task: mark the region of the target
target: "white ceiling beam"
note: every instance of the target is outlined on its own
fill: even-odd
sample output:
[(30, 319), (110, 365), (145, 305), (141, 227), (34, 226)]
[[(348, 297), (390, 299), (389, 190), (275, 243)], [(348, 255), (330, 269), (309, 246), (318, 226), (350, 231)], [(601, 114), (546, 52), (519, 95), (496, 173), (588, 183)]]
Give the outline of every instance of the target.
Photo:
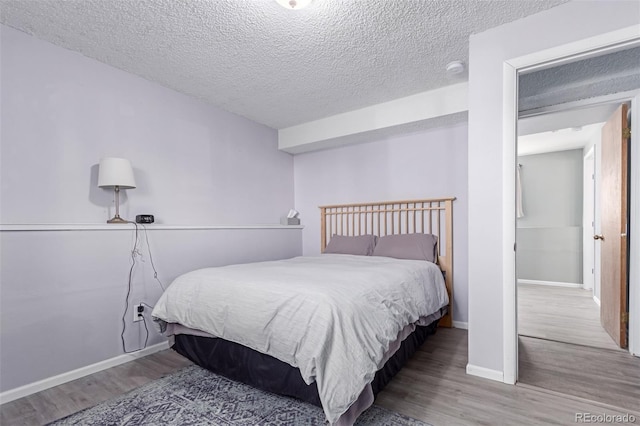
[(345, 145), (359, 139), (354, 137), (360, 134), (381, 131), (387, 129), (436, 119), (455, 114), (463, 113), (468, 110), (468, 83), (465, 82), (405, 97), (313, 121), (278, 130), (279, 149), (291, 153), (297, 153)]

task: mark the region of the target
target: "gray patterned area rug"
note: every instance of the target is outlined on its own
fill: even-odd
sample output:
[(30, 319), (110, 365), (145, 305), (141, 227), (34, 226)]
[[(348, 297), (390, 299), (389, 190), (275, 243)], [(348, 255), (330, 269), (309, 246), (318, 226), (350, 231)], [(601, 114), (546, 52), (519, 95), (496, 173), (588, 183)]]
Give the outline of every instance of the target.
[[(318, 425), (327, 425), (326, 419), (321, 408), (293, 399), (261, 391), (247, 385), (224, 378), (197, 366), (189, 366), (176, 373), (150, 383), (119, 397), (71, 415), (50, 424), (53, 425), (116, 425), (120, 426), (147, 425), (177, 426), (190, 425), (245, 425), (249, 426)], [(355, 425), (426, 426), (423, 422), (399, 414), (374, 405), (360, 416)]]

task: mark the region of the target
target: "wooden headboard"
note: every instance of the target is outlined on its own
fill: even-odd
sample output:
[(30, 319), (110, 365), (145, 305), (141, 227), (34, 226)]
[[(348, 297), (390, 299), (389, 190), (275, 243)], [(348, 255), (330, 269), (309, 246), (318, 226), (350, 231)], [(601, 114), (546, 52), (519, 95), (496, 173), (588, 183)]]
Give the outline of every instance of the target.
[(359, 235), (372, 234), (379, 236), (415, 233), (426, 233), (436, 235), (438, 239), (438, 263), (445, 276), (445, 282), (450, 301), (447, 314), (440, 321), (440, 325), (446, 327), (452, 327), (453, 303), (453, 242), (452, 205), (455, 197), (433, 199), (411, 200), (320, 206), (321, 214), (321, 251), (324, 251), (332, 235), (355, 236)]

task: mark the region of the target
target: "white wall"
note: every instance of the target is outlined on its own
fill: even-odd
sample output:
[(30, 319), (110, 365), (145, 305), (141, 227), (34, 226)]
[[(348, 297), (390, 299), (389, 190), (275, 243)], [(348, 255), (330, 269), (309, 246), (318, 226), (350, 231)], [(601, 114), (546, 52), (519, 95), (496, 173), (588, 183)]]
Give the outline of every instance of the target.
[(523, 200), (524, 217), (517, 219), (517, 278), (536, 281), (559, 282), (581, 285), (583, 281), (582, 261), (583, 181), (583, 149), (572, 149), (517, 157), (518, 163), (522, 165), (520, 171)]
[[(1, 195), (0, 220), (1, 224), (68, 223), (104, 223), (112, 214), (113, 193), (96, 187), (97, 164), (102, 156), (122, 156), (132, 161), (138, 187), (127, 191), (120, 213), (130, 220), (140, 213), (154, 213), (161, 222), (174, 225), (275, 224), (293, 205), (293, 156), (278, 151), (276, 131), (137, 77), (3, 26), (1, 30)], [(5, 226), (0, 233), (0, 378), (0, 393), (11, 389), (120, 355), (121, 316), (125, 306), (133, 233), (130, 229), (56, 231), (10, 230)], [(166, 286), (181, 272), (201, 267), (289, 257), (301, 254), (301, 231), (297, 229), (212, 229), (208, 230), (154, 230), (149, 233), (155, 263)], [(142, 300), (153, 305), (161, 292), (150, 271), (149, 257), (134, 271), (131, 305)], [(126, 317), (128, 350), (144, 343), (141, 323), (133, 323), (131, 309)], [(164, 339), (151, 328), (150, 345)]]
[(501, 377), (504, 371), (503, 346), (503, 271), (510, 266), (503, 263), (503, 220), (510, 221), (514, 218), (503, 218), (503, 183), (513, 179), (503, 180), (503, 161), (515, 162), (515, 158), (503, 160), (503, 64), (507, 60), (640, 23), (640, 9), (638, 1), (574, 1), (470, 37), (469, 122), (469, 355), (469, 365), (491, 377)]
[(467, 322), (467, 125), (461, 124), (454, 126), (436, 129), (350, 146), (296, 155), (294, 161), (296, 209), (300, 211), (302, 223), (306, 226), (303, 232), (303, 254), (308, 255), (320, 253), (319, 205), (456, 196), (457, 200), (453, 203), (454, 228), (454, 321)]

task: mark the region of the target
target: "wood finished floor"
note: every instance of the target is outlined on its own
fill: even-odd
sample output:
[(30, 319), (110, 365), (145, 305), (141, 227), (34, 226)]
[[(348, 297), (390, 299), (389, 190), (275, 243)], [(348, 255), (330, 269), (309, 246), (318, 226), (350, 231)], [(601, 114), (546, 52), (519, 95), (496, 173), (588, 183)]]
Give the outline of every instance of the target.
[[(575, 424), (575, 412), (622, 414), (630, 412), (640, 418), (640, 412), (594, 402), (526, 386), (511, 386), (465, 374), (467, 359), (467, 331), (458, 329), (439, 329), (436, 335), (431, 337), (376, 399), (377, 404), (435, 425), (566, 425)], [(0, 406), (0, 425), (41, 425), (124, 393), (149, 381), (160, 378), (191, 363), (169, 350), (158, 353)], [(590, 382), (593, 388), (597, 382)]]
[(437, 335), (423, 346), (376, 399), (377, 404), (435, 425), (566, 425), (575, 424), (575, 414), (579, 412), (621, 414), (631, 412), (640, 420), (640, 412), (605, 404), (529, 386), (513, 386), (465, 374), (467, 355), (467, 334), (465, 330), (451, 329), (439, 329)]
[(591, 291), (578, 288), (573, 288), (524, 284), (518, 284), (518, 333), (523, 336), (534, 337), (568, 343), (614, 350), (621, 350), (603, 328), (600, 323), (599, 307), (593, 299)]
[(525, 337), (519, 337), (519, 379), (520, 383), (580, 397), (633, 410), (640, 410), (640, 359), (624, 351), (603, 349)]
[(107, 400), (126, 393), (151, 381), (161, 378), (193, 363), (171, 350), (165, 350), (61, 385), (43, 391), (5, 404), (0, 406), (0, 425), (6, 426), (21, 425), (43, 425), (76, 412), (96, 405)]
[(640, 410), (640, 358), (631, 356), (627, 350), (620, 349), (600, 325), (599, 308), (592, 298), (591, 292), (577, 288), (572, 288), (519, 284), (518, 289), (519, 377), (520, 384), (609, 404), (632, 410)]

